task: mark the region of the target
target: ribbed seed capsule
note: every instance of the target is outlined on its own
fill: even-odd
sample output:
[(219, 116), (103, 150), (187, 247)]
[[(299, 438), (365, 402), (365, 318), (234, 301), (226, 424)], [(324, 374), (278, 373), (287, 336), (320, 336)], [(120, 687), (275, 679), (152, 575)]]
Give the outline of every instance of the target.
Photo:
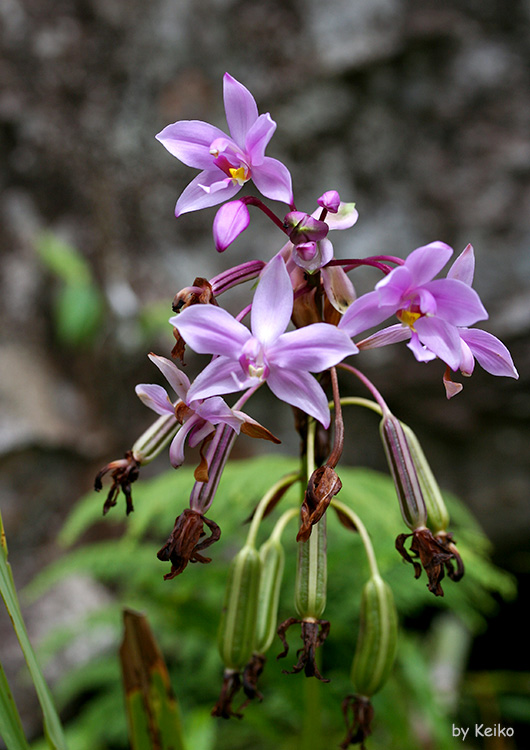
[(327, 577), (326, 532), (326, 518), (324, 515), (314, 527), (312, 533), (307, 542), (300, 542), (298, 546), (298, 559), (295, 589), (295, 607), (300, 618), (305, 619), (312, 618), (318, 620), (324, 612), (326, 604)]
[(435, 534), (446, 531), (449, 525), (450, 517), (438, 484), (434, 476), (430, 466), (424, 454), (420, 444), (414, 432), (406, 424), (402, 424), (409, 446), (421, 488), (427, 512), (427, 527)]
[(391, 589), (380, 576), (371, 576), (363, 589), (361, 602), (360, 629), (352, 668), (351, 677), (356, 693), (366, 697), (370, 697), (380, 690), (387, 679), (394, 663), (397, 643), (397, 614)]
[(388, 463), (396, 489), (402, 515), (404, 521), (411, 530), (426, 526), (427, 520), (427, 512), (418, 477), (406, 435), (400, 422), (394, 415), (388, 413), (383, 416), (380, 426), (380, 431)]
[(260, 548), (261, 571), (259, 589), (255, 639), (254, 649), (258, 654), (265, 654), (270, 647), (276, 635), (278, 623), (278, 607), (284, 564), (284, 551), (279, 539), (270, 538)]
[(253, 546), (245, 545), (234, 558), (230, 567), (218, 635), (218, 646), (225, 668), (238, 671), (242, 669), (251, 657), (254, 645), (261, 563), (258, 551)]

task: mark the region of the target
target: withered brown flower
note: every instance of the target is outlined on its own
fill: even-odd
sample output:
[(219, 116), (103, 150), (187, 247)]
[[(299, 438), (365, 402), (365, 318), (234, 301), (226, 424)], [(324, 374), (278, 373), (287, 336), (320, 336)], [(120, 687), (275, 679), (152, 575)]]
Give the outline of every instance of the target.
[[(428, 588), (436, 596), (443, 596), (444, 594), (441, 584), (446, 570), (450, 579), (456, 581), (460, 580), (464, 573), (464, 566), (451, 534), (439, 535), (435, 537), (429, 529), (424, 527), (415, 530), (410, 534), (400, 534), (396, 540), (396, 548), (405, 560), (413, 564), (415, 572), (415, 578), (420, 578), (422, 566), (428, 577)], [(412, 536), (410, 547), (411, 554), (405, 548), (405, 540)], [(453, 564), (456, 563), (456, 570)]]
[[(218, 525), (198, 512), (187, 508), (176, 518), (174, 528), (166, 543), (157, 554), (158, 559), (162, 561), (171, 561), (172, 565), (170, 573), (164, 575), (164, 580), (172, 579), (183, 572), (189, 562), (209, 563), (211, 559), (200, 554), (200, 552), (220, 539), (221, 531)], [(203, 527), (205, 524), (212, 534), (205, 539), (201, 539), (206, 535)]]
[(306, 619), (302, 620), (292, 617), (281, 623), (277, 631), (285, 650), (277, 656), (277, 659), (284, 658), (288, 653), (289, 647), (286, 640), (285, 634), (287, 630), (291, 625), (301, 623), (301, 638), (303, 642), (303, 647), (297, 651), (298, 661), (291, 671), (283, 670), (287, 674), (299, 673), (302, 669), (307, 677), (314, 677), (323, 682), (329, 682), (329, 679), (324, 678), (321, 674), (316, 663), (316, 649), (324, 643), (329, 634), (330, 624), (328, 620), (322, 620)]
[(103, 515), (107, 514), (111, 507), (115, 506), (117, 501), (117, 497), (121, 488), (126, 500), (126, 513), (127, 515), (134, 510), (133, 506), (131, 490), (131, 484), (139, 478), (140, 462), (135, 457), (132, 450), (126, 451), (125, 458), (110, 462), (99, 471), (95, 479), (94, 486), (95, 490), (99, 492), (103, 488), (102, 480), (103, 476), (110, 472), (113, 481), (103, 507)]

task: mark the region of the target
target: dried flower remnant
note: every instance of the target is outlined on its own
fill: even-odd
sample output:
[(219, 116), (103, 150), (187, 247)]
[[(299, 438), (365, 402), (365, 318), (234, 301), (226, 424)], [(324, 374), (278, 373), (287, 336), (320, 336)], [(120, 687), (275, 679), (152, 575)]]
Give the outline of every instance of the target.
[[(360, 744), (360, 750), (366, 750), (365, 740), (372, 734), (371, 725), (374, 715), (374, 710), (369, 699), (362, 696), (351, 694), (346, 697), (343, 701), (341, 707), (347, 729), (347, 735), (339, 747), (345, 750), (351, 745)], [(349, 712), (351, 712), (351, 718), (349, 718)]]
[[(172, 565), (170, 573), (164, 575), (164, 580), (172, 579), (184, 571), (189, 562), (210, 563), (211, 559), (199, 553), (220, 539), (221, 531), (217, 524), (203, 515), (191, 509), (186, 509), (176, 518), (174, 528), (166, 543), (157, 554), (158, 559), (162, 561), (170, 561)], [(210, 536), (205, 539), (204, 524), (211, 531)]]
[(103, 487), (102, 480), (103, 476), (110, 472), (113, 481), (103, 507), (103, 515), (107, 514), (111, 507), (115, 506), (117, 502), (117, 497), (121, 488), (126, 500), (126, 514), (128, 515), (134, 510), (131, 491), (131, 484), (139, 478), (140, 461), (136, 459), (132, 450), (131, 450), (126, 452), (125, 457), (111, 462), (102, 468), (97, 475), (95, 479), (94, 486), (95, 490), (99, 492)]
[[(415, 529), (411, 534), (400, 534), (396, 540), (396, 548), (405, 561), (412, 563), (414, 567), (416, 579), (420, 577), (422, 566), (428, 577), (428, 589), (436, 596), (443, 596), (444, 594), (441, 584), (445, 574), (445, 569), (452, 580), (459, 581), (463, 574), (463, 567), (461, 559), (454, 546), (449, 540), (443, 542), (439, 539), (434, 537), (431, 531), (426, 528)], [(410, 552), (405, 549), (405, 541), (411, 537)], [(453, 559), (457, 564), (456, 571), (453, 565)]]
[(277, 632), (284, 647), (284, 651), (277, 656), (277, 659), (283, 658), (287, 656), (289, 648), (286, 638), (286, 632), (291, 625), (297, 624), (301, 624), (301, 637), (303, 644), (302, 648), (297, 651), (298, 661), (291, 671), (283, 670), (285, 674), (296, 674), (303, 670), (306, 677), (315, 677), (319, 680), (326, 683), (330, 680), (322, 676), (316, 663), (316, 649), (323, 645), (329, 634), (330, 624), (328, 620), (304, 618), (303, 620), (292, 617), (284, 621), (279, 627)]

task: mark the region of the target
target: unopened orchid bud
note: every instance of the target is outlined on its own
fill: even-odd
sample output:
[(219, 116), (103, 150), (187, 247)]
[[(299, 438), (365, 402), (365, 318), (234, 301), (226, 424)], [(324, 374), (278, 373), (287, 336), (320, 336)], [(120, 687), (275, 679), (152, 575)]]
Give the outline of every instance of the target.
[(299, 543), (295, 590), (295, 605), (297, 612), (302, 619), (312, 618), (316, 620), (323, 614), (326, 604), (327, 580), (327, 556), (326, 519), (324, 515), (313, 528), (313, 532), (307, 541)]
[(242, 200), (236, 200), (223, 204), (217, 212), (213, 224), (213, 233), (216, 249), (220, 252), (226, 250), (243, 231), (246, 230), (250, 222), (250, 216), (247, 205)]
[(351, 675), (352, 682), (356, 692), (365, 697), (370, 697), (380, 690), (388, 678), (394, 663), (397, 645), (397, 614), (392, 591), (380, 576), (372, 576), (365, 585), (362, 592), (360, 619), (360, 627)]
[(395, 486), (403, 519), (407, 526), (412, 530), (425, 527), (427, 523), (427, 514), (423, 495), (408, 441), (400, 421), (390, 412), (386, 412), (380, 424), (380, 431), (389, 467)]
[(327, 224), (306, 213), (298, 211), (292, 211), (285, 216), (284, 222), (284, 226), (291, 242), (295, 245), (311, 242), (317, 242), (323, 239), (327, 236), (329, 229)]
[(416, 469), (427, 511), (427, 526), (435, 535), (441, 532), (445, 532), (449, 525), (449, 513), (446, 506), (438, 483), (427, 460), (416, 435), (406, 424), (402, 424)]
[(323, 195), (319, 197), (317, 201), (318, 205), (330, 212), (334, 214), (338, 212), (339, 207), (340, 203), (340, 198), (339, 193), (335, 190), (329, 190), (331, 191), (326, 191)]
[(172, 414), (166, 414), (161, 416), (137, 439), (132, 448), (132, 452), (135, 458), (143, 465), (149, 463), (165, 449), (176, 435), (181, 425)]
[(270, 647), (276, 635), (278, 623), (278, 606), (282, 580), (285, 554), (281, 543), (278, 538), (270, 537), (261, 547), (259, 552), (261, 563), (258, 606), (256, 621), (256, 628), (254, 649), (259, 654), (265, 654)]
[(258, 600), (261, 562), (259, 552), (252, 546), (247, 544), (239, 552), (233, 560), (229, 571), (222, 614), (218, 634), (218, 645), (220, 654), (226, 669), (240, 671), (249, 660), (252, 654), (255, 640), (256, 617), (258, 609)]
[(360, 744), (361, 748), (365, 748), (364, 741), (371, 733), (371, 725), (374, 713), (370, 698), (383, 687), (389, 676), (395, 661), (398, 625), (396, 608), (391, 590), (378, 574), (371, 577), (363, 588), (361, 602), (360, 627), (351, 674), (351, 679), (356, 693), (348, 695), (341, 705), (347, 727), (347, 734), (340, 747), (344, 750), (352, 744)]

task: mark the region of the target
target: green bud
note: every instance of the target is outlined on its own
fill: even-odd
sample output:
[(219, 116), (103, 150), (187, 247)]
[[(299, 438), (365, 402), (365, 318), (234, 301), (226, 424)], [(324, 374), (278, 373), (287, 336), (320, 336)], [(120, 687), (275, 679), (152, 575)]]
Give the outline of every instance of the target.
[(295, 605), (298, 615), (303, 619), (319, 619), (323, 613), (326, 605), (327, 573), (327, 560), (326, 549), (327, 545), (326, 530), (326, 519), (325, 514), (313, 528), (313, 531), (307, 542), (299, 542), (295, 590)]
[(407, 438), (400, 422), (395, 416), (388, 412), (384, 415), (380, 425), (380, 431), (389, 467), (395, 486), (403, 519), (407, 526), (412, 530), (425, 527), (427, 522), (427, 515), (424, 498)]
[(269, 538), (260, 548), (261, 569), (259, 591), (258, 608), (256, 626), (255, 651), (260, 654), (264, 654), (270, 647), (276, 635), (278, 623), (278, 606), (283, 573), (285, 556), (283, 548), (279, 540), (274, 538)]
[(148, 463), (161, 453), (161, 452), (171, 441), (181, 427), (172, 414), (168, 414), (159, 417), (136, 441), (132, 448), (133, 457), (143, 465)]
[(376, 574), (368, 580), (363, 589), (361, 602), (360, 627), (352, 668), (351, 677), (356, 693), (368, 698), (378, 692), (387, 680), (394, 662), (397, 643), (397, 614), (391, 588)]
[(261, 563), (259, 554), (253, 546), (245, 545), (234, 558), (230, 567), (218, 635), (218, 646), (220, 654), (226, 669), (238, 671), (242, 669), (249, 660), (253, 651), (255, 635)]
[(402, 424), (409, 446), (420, 484), (427, 512), (427, 527), (435, 534), (446, 531), (449, 525), (449, 514), (437, 482), (415, 434), (406, 424)]

